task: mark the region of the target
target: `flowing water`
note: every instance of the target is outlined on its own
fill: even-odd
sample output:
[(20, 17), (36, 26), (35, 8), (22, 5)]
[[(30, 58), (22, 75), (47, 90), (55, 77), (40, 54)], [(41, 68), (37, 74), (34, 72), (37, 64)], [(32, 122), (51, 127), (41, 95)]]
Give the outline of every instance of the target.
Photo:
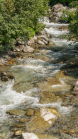
[[(29, 57), (28, 59), (24, 54), (23, 58), (16, 58), (17, 62), (16, 64), (11, 66), (8, 66), (3, 70), (7, 72), (7, 71), (15, 76), (15, 80), (11, 80), (7, 82), (4, 82), (0, 81), (0, 136), (7, 139), (9, 134), (11, 137), (11, 133), (10, 129), (15, 121), (13, 117), (6, 114), (7, 109), (8, 110), (16, 108), (19, 109), (33, 108), (37, 109), (41, 107), (55, 107), (61, 116), (57, 122), (55, 124), (48, 132), (49, 133), (55, 134), (61, 139), (66, 139), (70, 137), (64, 138), (61, 134), (61, 138), (60, 136), (60, 132), (57, 134), (57, 128), (64, 131), (63, 127), (60, 124), (61, 122), (64, 123), (64, 127), (66, 131), (70, 129), (71, 127), (73, 128), (69, 130), (74, 130), (71, 136), (73, 139), (77, 138), (78, 128), (77, 126), (78, 122), (72, 120), (72, 123), (70, 117), (75, 117), (77, 118), (78, 111), (76, 107), (74, 107), (76, 100), (72, 101), (72, 99), (70, 99), (71, 95), (71, 91), (72, 84), (76, 81), (78, 73), (77, 70), (77, 66), (75, 70), (73, 69), (71, 70), (62, 68), (65, 67), (68, 63), (78, 60), (78, 55), (72, 51), (75, 47), (76, 43), (72, 41), (67, 41), (66, 39), (62, 39), (62, 35), (68, 34), (69, 32), (68, 30), (64, 30), (58, 29), (63, 26), (65, 27), (69, 25), (67, 24), (53, 23), (49, 23), (48, 21), (43, 23), (46, 24), (46, 28), (44, 29), (48, 35), (49, 33), (50, 35), (50, 45), (48, 49), (44, 48), (39, 50), (39, 48), (34, 54), (34, 58)], [(69, 76), (70, 77), (65, 80), (59, 75), (61, 77), (58, 77), (60, 82), (61, 82), (61, 85), (57, 84), (51, 86), (54, 91), (56, 95), (57, 96), (62, 97), (60, 101), (53, 102), (49, 102), (45, 103), (45, 102), (40, 103), (40, 92), (45, 91), (49, 92), (47, 91), (45, 85), (42, 89), (39, 84), (44, 82), (46, 78), (57, 76), (56, 75), (61, 72), (59, 71), (62, 69), (67, 70)], [(51, 42), (55, 42), (55, 46), (51, 46)], [(65, 96), (67, 93), (68, 97)]]

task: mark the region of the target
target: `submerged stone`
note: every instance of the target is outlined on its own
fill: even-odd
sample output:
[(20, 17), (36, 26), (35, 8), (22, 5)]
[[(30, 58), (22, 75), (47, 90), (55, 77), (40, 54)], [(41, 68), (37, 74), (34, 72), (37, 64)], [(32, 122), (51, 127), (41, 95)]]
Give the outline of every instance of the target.
[(19, 83), (18, 83), (13, 86), (13, 90), (15, 90), (15, 91), (20, 93), (23, 92), (24, 93), (29, 90), (33, 88), (34, 87), (33, 84), (30, 84), (23, 82)]
[(60, 132), (61, 138), (70, 139), (75, 139), (73, 137), (67, 134), (62, 132), (61, 134)]
[(13, 115), (24, 115), (26, 112), (22, 110), (15, 109), (12, 109), (5, 112), (8, 114)]
[[(44, 91), (49, 92), (57, 92), (65, 90), (69, 90), (71, 87), (71, 86), (67, 84), (60, 78), (58, 73), (54, 76), (56, 77), (47, 78), (46, 81), (44, 81), (37, 83), (37, 85), (44, 93)], [(65, 77), (64, 75), (63, 79)]]
[(69, 79), (72, 78), (68, 76), (67, 73), (62, 70), (62, 71), (59, 72), (55, 74), (56, 79), (57, 78), (65, 79)]
[(29, 120), (30, 119), (21, 118), (19, 121), (22, 123), (28, 122)]
[(26, 125), (22, 123), (20, 124), (21, 123), (17, 124), (16, 123), (15, 127), (22, 128), (26, 126)]
[(41, 98), (39, 102), (40, 103), (50, 103), (57, 102), (61, 101), (61, 98), (58, 96), (54, 96), (56, 95), (50, 92), (42, 92), (41, 94)]
[(26, 114), (27, 116), (31, 116), (34, 115), (34, 109), (29, 108), (27, 109), (26, 110)]
[(36, 55), (35, 58), (40, 59), (47, 62), (50, 61), (50, 58), (44, 55)]

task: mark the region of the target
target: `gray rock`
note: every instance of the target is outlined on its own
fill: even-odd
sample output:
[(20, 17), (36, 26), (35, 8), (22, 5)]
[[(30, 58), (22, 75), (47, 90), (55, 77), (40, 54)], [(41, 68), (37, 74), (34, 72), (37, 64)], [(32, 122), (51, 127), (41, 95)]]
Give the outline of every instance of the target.
[(59, 10), (63, 10), (64, 6), (61, 4), (59, 3), (55, 5), (52, 7), (53, 12), (58, 12)]
[(44, 45), (48, 45), (48, 41), (43, 40), (43, 42), (46, 44)]
[(27, 45), (33, 45), (31, 44), (35, 43), (34, 39), (32, 38), (28, 41)]
[(18, 48), (16, 48), (12, 51), (19, 52), (20, 52), (20, 49)]
[(50, 22), (57, 22), (61, 20), (60, 18), (62, 14), (62, 12), (56, 12), (58, 13), (55, 12), (54, 11), (50, 17)]
[(34, 51), (35, 50), (31, 47), (29, 46), (25, 46), (27, 47), (24, 47), (22, 51), (26, 53), (28, 52), (29, 53), (33, 53)]
[(43, 41), (39, 40), (36, 42), (40, 45), (45, 45), (45, 43)]
[(61, 4), (59, 3), (55, 5), (52, 7), (52, 9), (53, 11), (49, 18), (50, 20), (50, 22), (56, 22), (56, 23), (61, 20), (60, 18), (63, 12), (63, 10), (67, 9), (67, 7), (65, 7)]
[(41, 38), (48, 42), (50, 40), (45, 36), (47, 35), (43, 35), (39, 36), (36, 38), (41, 39)]

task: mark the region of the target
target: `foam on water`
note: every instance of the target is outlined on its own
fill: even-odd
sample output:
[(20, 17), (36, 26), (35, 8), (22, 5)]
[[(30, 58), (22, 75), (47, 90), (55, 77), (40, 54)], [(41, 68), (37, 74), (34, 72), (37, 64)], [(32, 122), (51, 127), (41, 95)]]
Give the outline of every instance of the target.
[(62, 24), (51, 22), (52, 23), (46, 22), (44, 20), (43, 24), (44, 23), (48, 29), (48, 27), (58, 28), (62, 26), (68, 26), (70, 24)]
[(44, 29), (46, 33), (52, 35), (54, 37), (58, 37), (62, 35), (64, 35), (70, 32), (65, 30), (66, 31), (60, 31), (53, 28), (49, 29), (46, 28)]
[(62, 102), (58, 102), (60, 103), (50, 103), (46, 104), (34, 103), (33, 102), (32, 107), (40, 107), (38, 108), (43, 107), (55, 107), (60, 114), (63, 115), (70, 114), (70, 113), (72, 110), (72, 106), (67, 107), (63, 106), (61, 106), (62, 104)]
[(72, 41), (69, 41), (65, 39), (52, 38), (49, 40), (53, 42), (57, 45), (56, 46), (60, 47), (58, 46), (65, 47), (63, 46), (67, 47), (65, 46), (70, 47), (70, 49), (74, 48), (74, 44), (75, 45), (77, 44)]
[(18, 104), (19, 104), (25, 101), (27, 97), (24, 93), (20, 93), (22, 94), (15, 92), (17, 91), (12, 90), (12, 87), (14, 83), (12, 82), (7, 85), (8, 84), (6, 84), (0, 87), (0, 99), (1, 97), (0, 102), (0, 121), (2, 121), (2, 118), (4, 120), (6, 116), (6, 111), (13, 108), (14, 107)]

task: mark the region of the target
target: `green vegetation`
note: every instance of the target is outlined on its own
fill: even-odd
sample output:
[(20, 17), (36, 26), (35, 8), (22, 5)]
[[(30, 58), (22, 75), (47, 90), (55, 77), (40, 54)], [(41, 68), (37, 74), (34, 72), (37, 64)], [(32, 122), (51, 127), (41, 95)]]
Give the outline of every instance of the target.
[(46, 11), (48, 8), (48, 0), (0, 0), (0, 45), (1, 43), (0, 48), (2, 51), (1, 45), (3, 44), (6, 48), (8, 45), (13, 46), (16, 44), (16, 40), (19, 36), (20, 37), (24, 39), (25, 35), (29, 40), (33, 35), (34, 37), (34, 34), (39, 32), (44, 26), (44, 25), (38, 22), (38, 20), (40, 17), (45, 15)]
[(74, 1), (70, 3), (69, 6), (74, 8), (76, 9), (70, 10), (70, 7), (68, 10), (64, 10), (63, 12), (62, 19), (68, 21), (69, 23), (69, 29), (72, 34), (71, 33), (71, 37), (73, 37), (78, 38), (78, 1)]

